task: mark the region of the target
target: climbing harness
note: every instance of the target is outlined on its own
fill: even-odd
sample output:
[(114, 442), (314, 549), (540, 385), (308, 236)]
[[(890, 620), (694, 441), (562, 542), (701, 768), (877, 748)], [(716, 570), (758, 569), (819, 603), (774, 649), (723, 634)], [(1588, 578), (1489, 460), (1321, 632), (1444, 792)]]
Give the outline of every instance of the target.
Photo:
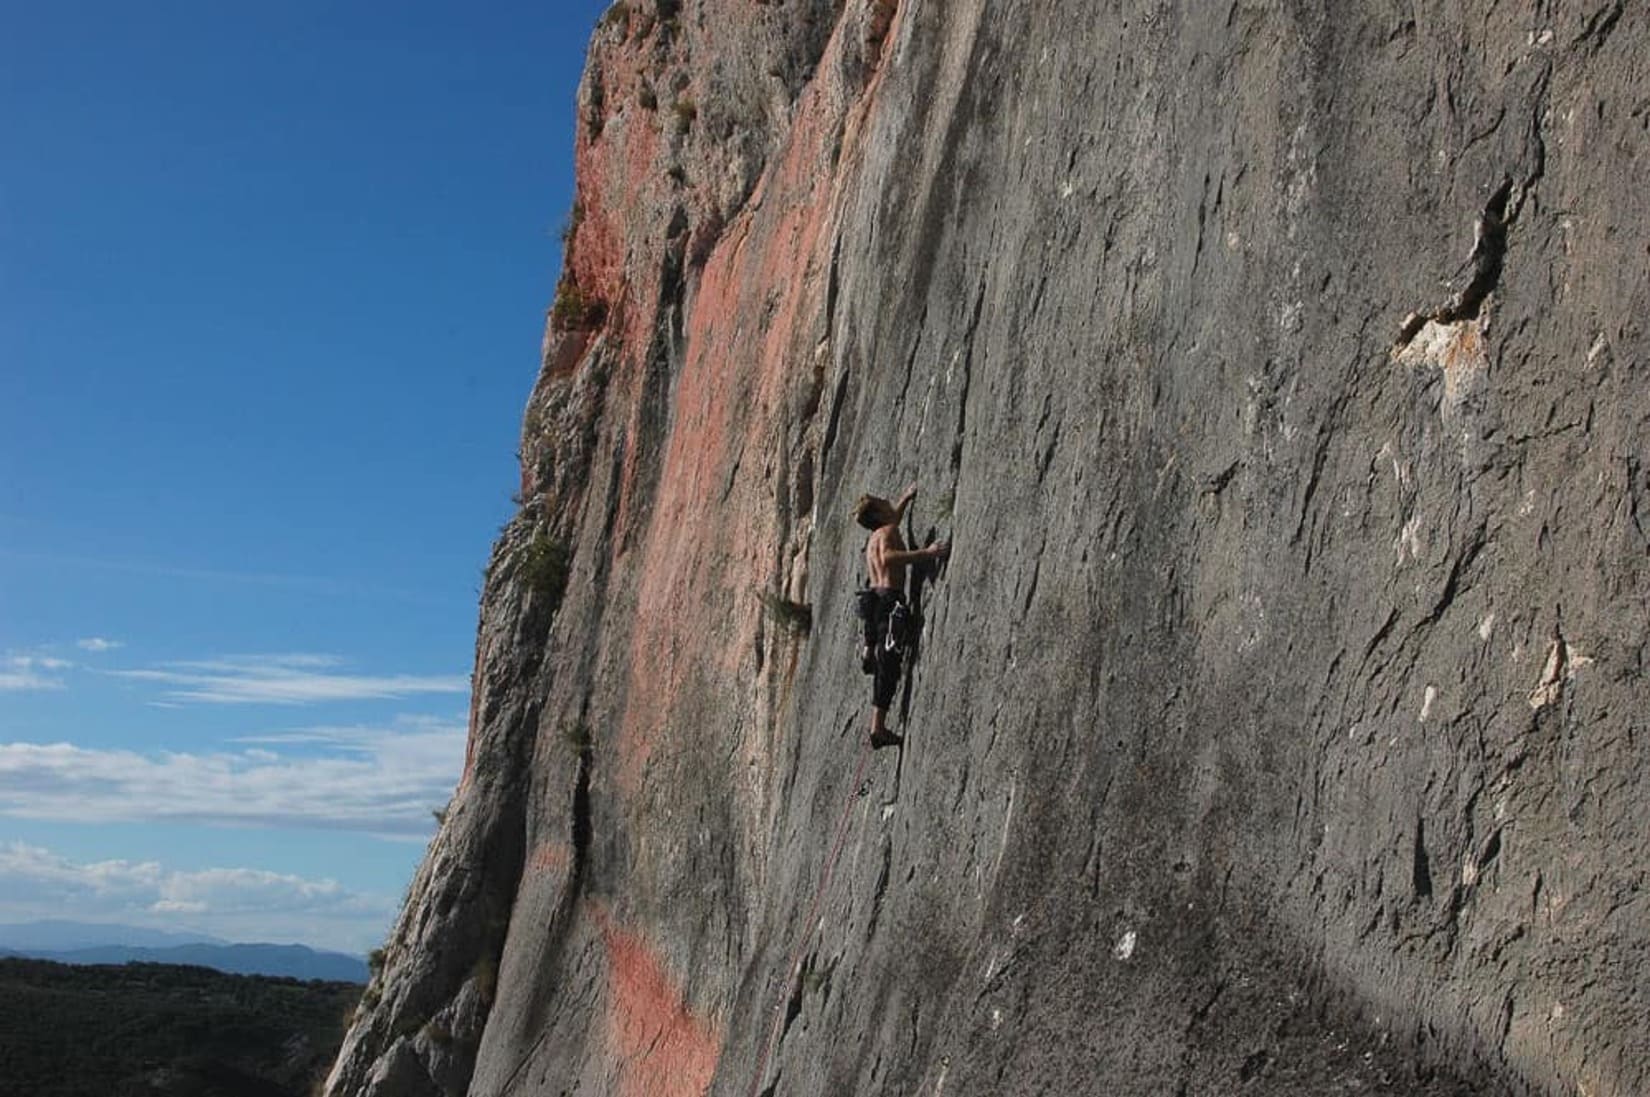
[(876, 674), (878, 667), (878, 650), (903, 655), (908, 646), (912, 631), (912, 611), (903, 595), (865, 586), (856, 592), (855, 614), (863, 623), (863, 634), (860, 652), (862, 671), (867, 674)]
[(842, 850), (854, 804), (869, 792), (869, 782), (864, 776), (873, 750), (868, 742), (862, 749), (855, 774), (849, 785), (850, 792), (840, 817), (830, 852), (822, 867), (820, 878), (801, 932), (791, 953), (781, 985), (781, 995), (772, 1008), (773, 1018), (760, 1055), (750, 1090), (750, 1097), (757, 1097), (780, 1031), (786, 999), (799, 972), (804, 947), (810, 936), (833, 871)]

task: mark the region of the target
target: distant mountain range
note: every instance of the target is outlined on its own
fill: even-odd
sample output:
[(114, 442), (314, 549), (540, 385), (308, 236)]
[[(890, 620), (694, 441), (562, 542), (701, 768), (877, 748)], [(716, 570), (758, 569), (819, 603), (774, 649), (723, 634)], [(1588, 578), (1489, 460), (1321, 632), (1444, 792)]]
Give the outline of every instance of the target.
[(113, 945), (159, 948), (187, 944), (229, 944), (224, 940), (200, 933), (183, 933), (117, 924), (91, 923), (63, 920), (42, 920), (25, 923), (0, 924), (0, 949), (20, 951), (39, 950), (66, 950)]
[(0, 954), (75, 964), (118, 964), (138, 962), (201, 966), (232, 974), (278, 976), (365, 984), (368, 980), (368, 966), (361, 957), (312, 949), (304, 945), (234, 944), (211, 938), (126, 926), (53, 921), (0, 926)]

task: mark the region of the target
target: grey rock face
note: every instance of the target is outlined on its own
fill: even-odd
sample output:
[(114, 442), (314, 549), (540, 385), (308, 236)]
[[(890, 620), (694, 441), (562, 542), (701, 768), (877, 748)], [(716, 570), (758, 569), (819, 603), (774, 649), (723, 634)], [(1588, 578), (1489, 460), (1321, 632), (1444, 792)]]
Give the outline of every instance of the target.
[[(1650, 792), (1645, 775), (1650, 468), (1646, 468), (1650, 17), (1633, 5), (1219, 5), (933, 2), (747, 5), (638, 3), (596, 33), (579, 147), (582, 214), (568, 270), (606, 308), (552, 325), (523, 437), (525, 506), (498, 545), (482, 606), (471, 764), (328, 1087), (333, 1094), (1318, 1094), (1340, 1092), (1630, 1095), (1650, 1092)], [(899, 712), (908, 746), (868, 755), (852, 596), (862, 570), (853, 499), (920, 482), (912, 525), (954, 537), (953, 562), (920, 592), (925, 631)], [(694, 118), (641, 107), (640, 79), (666, 70), (698, 97)], [(806, 604), (810, 631), (766, 607)]]

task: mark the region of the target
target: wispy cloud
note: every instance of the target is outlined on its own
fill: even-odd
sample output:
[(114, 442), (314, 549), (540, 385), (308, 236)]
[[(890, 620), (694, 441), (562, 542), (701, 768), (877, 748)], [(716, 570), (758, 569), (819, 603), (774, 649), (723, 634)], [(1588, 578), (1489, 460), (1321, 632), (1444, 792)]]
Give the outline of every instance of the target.
[(468, 677), (455, 675), (366, 675), (343, 672), (343, 661), (331, 656), (305, 654), (228, 656), (210, 660), (170, 662), (148, 668), (107, 672), (120, 677), (165, 685), (164, 698), (176, 702), (232, 704), (301, 704), (376, 699), (401, 699), (417, 695), (465, 693), (469, 688)]
[(79, 639), (76, 643), (79, 648), (88, 652), (101, 653), (124, 647), (124, 642), (102, 637), (95, 636)]
[(0, 691), (21, 691), (63, 689), (65, 684), (60, 680), (28, 671), (21, 671), (13, 669), (0, 670)]
[(50, 690), (63, 689), (65, 684), (59, 673), (74, 666), (71, 662), (55, 657), (25, 654), (10, 654), (0, 659), (0, 691)]
[(13, 665), (24, 667), (36, 667), (49, 671), (58, 671), (74, 667), (73, 663), (67, 660), (49, 656), (34, 655), (28, 656), (13, 657), (11, 661)]
[(249, 868), (214, 868), (186, 872), (152, 861), (75, 862), (40, 847), (16, 842), (0, 846), (0, 918), (7, 920), (70, 916), (89, 921), (113, 921), (169, 929), (187, 929), (236, 940), (291, 941), (362, 952), (380, 940), (396, 908), (394, 897), (349, 891), (332, 879), (313, 879)]
[(339, 829), (410, 840), (426, 838), (432, 827), (431, 810), (447, 801), (462, 769), (466, 729), (460, 724), (421, 719), (394, 728), (346, 727), (310, 728), (241, 740), (246, 749), (208, 753), (143, 753), (127, 750), (83, 748), (72, 744), (0, 743), (0, 816), (75, 822), (170, 821), (222, 826)]

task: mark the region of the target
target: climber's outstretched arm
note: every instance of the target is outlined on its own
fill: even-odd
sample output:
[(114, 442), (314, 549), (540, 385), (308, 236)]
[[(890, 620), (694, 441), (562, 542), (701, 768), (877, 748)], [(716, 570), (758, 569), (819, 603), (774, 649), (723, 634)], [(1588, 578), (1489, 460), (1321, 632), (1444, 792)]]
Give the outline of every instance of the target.
[(919, 563), (932, 560), (939, 561), (948, 558), (950, 549), (949, 542), (939, 541), (919, 550), (889, 550), (884, 553), (882, 558), (886, 566), (895, 567)]
[(894, 505), (894, 513), (893, 524), (897, 525), (904, 520), (905, 513), (917, 493), (917, 484), (911, 483)]

